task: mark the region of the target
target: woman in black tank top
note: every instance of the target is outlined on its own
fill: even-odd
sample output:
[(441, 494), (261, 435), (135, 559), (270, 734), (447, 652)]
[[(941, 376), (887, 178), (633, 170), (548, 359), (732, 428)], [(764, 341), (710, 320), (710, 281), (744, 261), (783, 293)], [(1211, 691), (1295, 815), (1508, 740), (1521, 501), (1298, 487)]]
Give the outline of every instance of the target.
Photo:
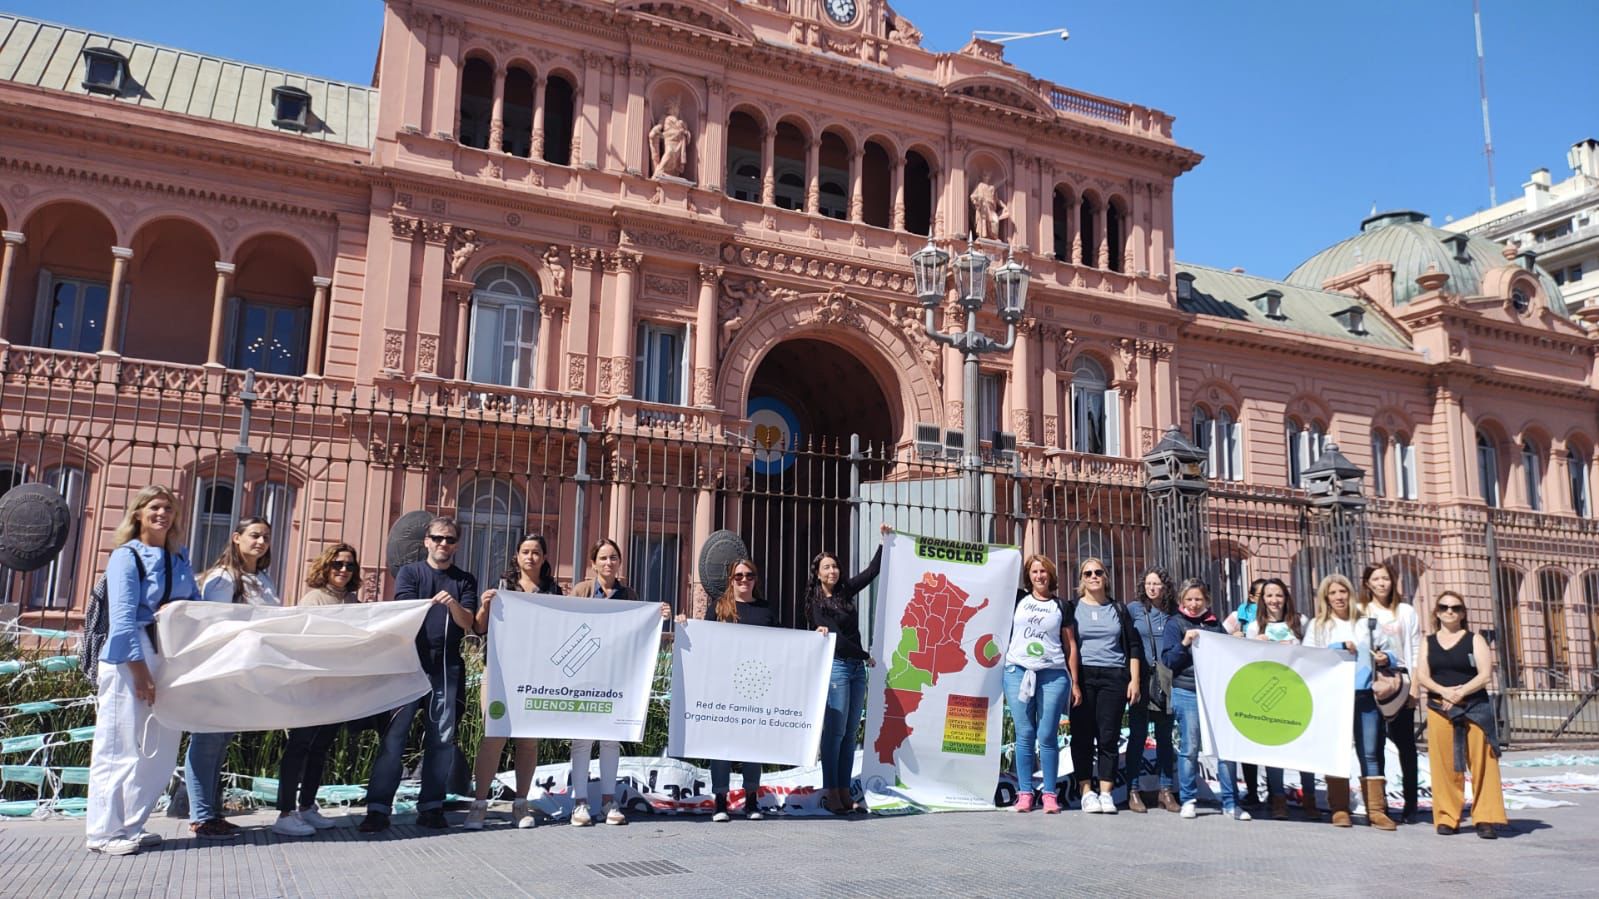
[(1426, 648), (1417, 670), (1417, 682), (1430, 693), (1427, 704), (1428, 752), (1433, 794), (1433, 815), (1436, 833), (1449, 836), (1458, 832), (1464, 805), (1464, 779), (1469, 770), (1474, 794), (1470, 816), (1479, 838), (1496, 839), (1495, 824), (1508, 824), (1504, 806), (1495, 722), (1486, 687), (1492, 680), (1492, 657), (1485, 637), (1466, 628), (1467, 611), (1464, 599), (1457, 593), (1445, 592), (1436, 600), (1433, 616), (1434, 633), (1426, 640)]

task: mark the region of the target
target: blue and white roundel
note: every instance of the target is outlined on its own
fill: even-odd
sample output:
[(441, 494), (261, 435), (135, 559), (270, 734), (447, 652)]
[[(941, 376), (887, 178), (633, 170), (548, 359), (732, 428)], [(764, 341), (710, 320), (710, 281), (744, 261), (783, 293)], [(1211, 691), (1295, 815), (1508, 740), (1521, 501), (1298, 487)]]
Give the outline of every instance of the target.
[(756, 474), (767, 475), (776, 474), (786, 470), (793, 464), (795, 457), (793, 450), (797, 445), (799, 430), (798, 419), (790, 408), (779, 400), (767, 396), (750, 399), (748, 406), (754, 450), (752, 469)]

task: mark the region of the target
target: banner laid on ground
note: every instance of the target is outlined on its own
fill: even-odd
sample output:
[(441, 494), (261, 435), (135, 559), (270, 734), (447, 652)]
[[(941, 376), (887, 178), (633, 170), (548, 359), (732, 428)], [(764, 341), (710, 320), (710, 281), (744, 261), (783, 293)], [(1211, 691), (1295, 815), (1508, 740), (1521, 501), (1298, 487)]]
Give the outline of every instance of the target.
[(662, 630), (659, 603), (594, 599), (500, 591), (490, 605), (488, 666), (485, 670), (487, 720), (485, 734), (494, 737), (539, 737), (634, 741), (642, 739)]
[(1205, 754), (1235, 762), (1345, 776), (1353, 748), (1353, 729), (1355, 664), (1353, 657), (1338, 651), (1203, 633), (1193, 646)]
[(708, 758), (806, 766), (816, 763), (836, 636), (777, 628), (769, 628), (710, 621), (687, 621), (678, 627), (674, 640), (673, 677), (668, 754), (679, 757)]
[(862, 777), (869, 804), (875, 811), (993, 809), (1002, 740), (1002, 667), (1019, 578), (1020, 556), (1018, 549), (895, 534), (885, 544), (873, 645), (880, 661), (869, 673), (868, 722)]
[(429, 692), (429, 681), (421, 666), (414, 640), (432, 603), (418, 600), (297, 608), (190, 601), (170, 602), (156, 617), (162, 663), (158, 675), (154, 716), (168, 727), (193, 732), (256, 731), (310, 726), (354, 720), (400, 706)]

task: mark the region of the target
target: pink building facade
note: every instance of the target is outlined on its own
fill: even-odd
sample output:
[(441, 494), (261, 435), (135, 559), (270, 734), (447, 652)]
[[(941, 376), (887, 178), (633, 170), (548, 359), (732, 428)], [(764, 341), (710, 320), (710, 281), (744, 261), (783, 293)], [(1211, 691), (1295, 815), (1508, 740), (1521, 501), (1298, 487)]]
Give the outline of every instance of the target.
[[(54, 482), (81, 514), (67, 553), (47, 569), (6, 579), (6, 598), (25, 616), (76, 615), (130, 491), (157, 479), (184, 493), (197, 558), (216, 548), (232, 512), (260, 512), (275, 521), (282, 578), (290, 583), (328, 540), (347, 538), (377, 563), (388, 527), (407, 509), (431, 508), (481, 523), (479, 568), (496, 566), (505, 540), (530, 529), (627, 536), (630, 562), (690, 602), (694, 553), (706, 533), (819, 509), (748, 500), (776, 475), (750, 459), (791, 433), (837, 448), (852, 434), (886, 460), (913, 455), (917, 424), (959, 429), (966, 403), (978, 403), (984, 434), (1015, 442), (1014, 470), (1039, 478), (1002, 501), (1026, 541), (1071, 560), (1102, 544), (1132, 578), (1142, 544), (1116, 535), (1139, 520), (1095, 504), (1142, 483), (1139, 459), (1173, 425), (1208, 450), (1213, 509), (1302, 499), (1302, 475), (1330, 441), (1363, 470), (1375, 522), (1438, 521), (1411, 549), (1399, 524), (1379, 538), (1417, 591), (1462, 588), (1483, 616), (1499, 601), (1529, 684), (1554, 687), (1593, 676), (1599, 579), (1589, 480), (1599, 431), (1594, 336), (1566, 315), (1557, 286), (1516, 251), (1434, 229), (1415, 213), (1384, 214), (1279, 282), (1175, 261), (1171, 187), (1201, 156), (1175, 142), (1171, 115), (1042, 81), (1004, 62), (1001, 46), (981, 41), (939, 53), (882, 0), (544, 2), (521, 4), (387, 2), (373, 86), (348, 85), (11, 17), (0, 17), (0, 232), (1, 478)], [(1015, 351), (984, 358), (978, 397), (963, 395), (959, 355), (924, 335), (908, 257), (931, 239), (950, 250), (970, 232), (997, 263), (1009, 249), (1033, 274)], [(1216, 576), (1230, 592), (1249, 577), (1294, 574), (1294, 555), (1268, 514), (1259, 528), (1215, 527)], [(1478, 542), (1447, 523), (1478, 520), (1571, 539), (1476, 564)], [(772, 550), (846, 542), (839, 530), (805, 519)], [(579, 577), (583, 548), (561, 542), (562, 578)], [(806, 501), (839, 501), (848, 489), (799, 487)], [(911, 480), (912, 469), (884, 462), (873, 477)], [(960, 327), (952, 296), (937, 324)]]

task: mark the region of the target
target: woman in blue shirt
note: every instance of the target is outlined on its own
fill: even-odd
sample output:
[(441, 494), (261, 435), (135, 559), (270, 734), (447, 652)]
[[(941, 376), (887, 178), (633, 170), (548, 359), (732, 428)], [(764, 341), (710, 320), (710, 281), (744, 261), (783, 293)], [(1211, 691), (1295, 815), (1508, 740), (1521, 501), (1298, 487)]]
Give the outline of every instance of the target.
[(154, 484), (138, 492), (113, 538), (116, 545), (106, 570), (108, 634), (99, 659), (96, 722), (89, 777), (86, 828), (86, 848), (109, 855), (129, 855), (160, 842), (159, 836), (145, 831), (144, 826), (169, 781), (182, 734), (153, 718), (151, 708), (156, 698), (156, 676), (162, 662), (153, 641), (155, 613), (168, 600), (195, 598), (197, 591), (192, 570), (180, 549), (179, 504), (171, 489)]

